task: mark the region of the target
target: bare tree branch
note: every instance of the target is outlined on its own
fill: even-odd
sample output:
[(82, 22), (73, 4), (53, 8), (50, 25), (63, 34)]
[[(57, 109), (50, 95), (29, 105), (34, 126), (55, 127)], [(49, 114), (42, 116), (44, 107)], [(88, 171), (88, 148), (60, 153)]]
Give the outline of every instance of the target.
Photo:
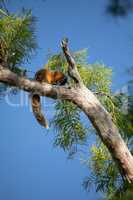
[(79, 86), (83, 84), (82, 80), (78, 71), (77, 68), (76, 64), (72, 56), (69, 51), (68, 44), (68, 39), (65, 39), (61, 41), (61, 46), (64, 54), (68, 63), (68, 73), (71, 78), (75, 81), (75, 83), (79, 84), (77, 85)]

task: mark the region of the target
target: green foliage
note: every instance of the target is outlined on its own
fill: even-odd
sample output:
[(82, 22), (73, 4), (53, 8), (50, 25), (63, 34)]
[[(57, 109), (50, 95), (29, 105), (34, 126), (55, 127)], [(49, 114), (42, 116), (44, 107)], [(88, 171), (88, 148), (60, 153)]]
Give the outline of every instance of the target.
[(119, 174), (114, 162), (113, 162), (111, 157), (106, 147), (102, 144), (101, 144), (97, 146), (95, 145), (93, 145), (91, 149), (91, 160), (89, 160), (90, 176), (85, 178), (83, 185), (86, 190), (89, 190), (92, 185), (94, 184), (96, 188), (96, 191), (106, 192), (109, 196), (114, 190), (114, 188), (118, 188), (118, 185), (120, 188), (121, 183), (121, 179), (120, 174)]
[(107, 67), (102, 64), (86, 64), (85, 66), (83, 65), (78, 65), (78, 69), (80, 73), (82, 79), (85, 85), (90, 89), (95, 92), (106, 92), (106, 93), (110, 91), (111, 79), (112, 71), (111, 69)]
[[(0, 14), (0, 62), (8, 67), (14, 72), (18, 74), (20, 76), (25, 76), (26, 74), (26, 70), (19, 66), (24, 62), (29, 60), (35, 51), (37, 47), (36, 41), (35, 30), (35, 19), (32, 15), (31, 11), (28, 11), (24, 10), (18, 15), (12, 14), (8, 14), (8, 10), (7, 12), (5, 5), (5, 10), (1, 5)], [(8, 90), (8, 86), (2, 84), (1, 86), (1, 90), (6, 92), (9, 91), (11, 92), (13, 90)], [(4, 92), (0, 93), (3, 94), (3, 93)]]
[[(7, 15), (9, 14), (9, 12), (6, 6), (6, 3), (8, 3), (8, 0), (0, 0), (0, 15)], [(1, 17), (2, 16), (0, 16), (0, 17)]]
[(112, 194), (108, 195), (108, 199), (107, 197), (103, 199), (106, 200), (132, 200), (133, 198), (133, 184), (129, 183), (131, 184), (124, 183), (126, 184), (123, 184), (123, 186), (119, 188), (114, 191), (113, 192)]
[(0, 22), (0, 59), (2, 59), (5, 64), (6, 64), (12, 68), (17, 65), (20, 64), (25, 61), (28, 61), (33, 53), (37, 46), (36, 42), (35, 31), (34, 24), (35, 26), (35, 19), (32, 15), (30, 11), (25, 11), (21, 13), (23, 14), (18, 15), (14, 15), (14, 14), (1, 17)]
[(80, 120), (80, 111), (76, 106), (71, 103), (64, 100), (65, 101), (58, 101), (55, 106), (56, 112), (52, 122), (53, 126), (54, 125), (56, 133), (57, 134), (56, 137), (54, 144), (57, 146), (59, 146), (65, 150), (73, 151), (73, 148), (75, 144), (83, 144), (86, 140), (86, 130)]
[(4, 16), (2, 15), (7, 16), (7, 13), (2, 9), (0, 9), (0, 15), (2, 16)]
[[(129, 103), (130, 105), (130, 101), (131, 103), (130, 97), (124, 94), (118, 94), (113, 96), (112, 94), (109, 94), (102, 96), (100, 99), (103, 104), (110, 114), (111, 114), (113, 122), (114, 122), (119, 129), (120, 132), (123, 136), (126, 139), (132, 136), (133, 134), (133, 124), (132, 126), (133, 118), (132, 119), (133, 108), (131, 104), (129, 108), (125, 114), (125, 110), (123, 110), (123, 103), (127, 108)], [(125, 105), (126, 104), (128, 105)]]
[(53, 70), (59, 70), (64, 72), (65, 73), (67, 69), (67, 63), (63, 54), (61, 53), (53, 55), (52, 56), (51, 54), (46, 65), (45, 64), (45, 68), (49, 68)]
[(126, 121), (127, 130), (129, 131), (127, 131), (128, 137), (133, 137), (133, 96), (129, 96), (128, 101), (128, 113), (126, 113), (124, 117), (125, 117)]

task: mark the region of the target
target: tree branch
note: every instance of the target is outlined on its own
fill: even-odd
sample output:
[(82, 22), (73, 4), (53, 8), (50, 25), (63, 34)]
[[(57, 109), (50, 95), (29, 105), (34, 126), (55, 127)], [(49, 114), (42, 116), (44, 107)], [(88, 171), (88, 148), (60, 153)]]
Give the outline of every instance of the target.
[(68, 63), (68, 73), (71, 78), (76, 82), (74, 83), (77, 83), (80, 88), (80, 84), (82, 86), (83, 83), (79, 73), (77, 69), (76, 63), (75, 62), (73, 58), (70, 53), (68, 46), (68, 39), (65, 39), (61, 41), (61, 46), (64, 54)]
[(0, 65), (0, 82), (2, 82), (10, 86), (14, 86), (20, 89), (30, 93), (36, 93), (40, 95), (41, 96), (46, 96), (55, 99), (61, 99), (73, 101), (76, 94), (76, 92), (74, 88), (69, 89), (71, 88), (60, 86), (56, 86), (46, 83), (40, 83), (36, 81), (32, 80), (29, 79), (25, 77), (21, 77), (16, 74), (8, 69)]

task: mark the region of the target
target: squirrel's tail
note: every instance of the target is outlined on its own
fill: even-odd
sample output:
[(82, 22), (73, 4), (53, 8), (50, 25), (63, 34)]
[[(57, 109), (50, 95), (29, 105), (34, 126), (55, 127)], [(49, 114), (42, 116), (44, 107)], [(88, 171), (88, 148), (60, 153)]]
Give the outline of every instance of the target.
[(41, 111), (41, 105), (40, 96), (37, 94), (32, 94), (31, 99), (32, 110), (35, 117), (39, 124), (48, 129), (49, 128), (47, 120), (44, 115)]

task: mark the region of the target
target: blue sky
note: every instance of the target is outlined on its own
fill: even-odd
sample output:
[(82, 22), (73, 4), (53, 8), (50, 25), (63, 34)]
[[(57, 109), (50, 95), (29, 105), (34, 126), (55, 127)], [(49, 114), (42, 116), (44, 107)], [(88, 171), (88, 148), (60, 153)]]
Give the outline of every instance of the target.
[[(83, 189), (81, 185), (84, 177), (88, 175), (89, 173), (87, 168), (80, 164), (79, 160), (67, 160), (67, 155), (60, 149), (53, 148), (52, 143), (52, 129), (48, 132), (40, 127), (36, 122), (32, 114), (29, 110), (29, 106), (24, 106), (14, 107), (7, 104), (7, 100), (3, 99), (0, 103), (0, 108), (1, 112), (0, 119), (1, 123), (0, 144), (0, 200), (51, 200), (55, 199), (62, 200), (68, 200), (78, 199), (76, 200), (98, 199), (101, 197), (92, 190), (88, 195)], [(73, 51), (88, 47), (89, 55), (88, 61), (91, 63), (100, 61), (106, 65), (112, 67), (113, 71), (113, 82), (112, 87), (114, 91), (121, 88), (125, 84), (128, 79), (126, 72), (126, 68), (132, 66), (133, 43), (132, 16), (124, 20), (114, 20), (105, 14), (105, 6), (108, 1), (102, 0), (95, 0), (91, 1), (87, 0), (70, 0), (49, 0), (43, 1), (27, 0), (11, 0), (9, 5), (10, 11), (16, 11), (23, 7), (32, 9), (34, 15), (38, 18), (36, 33), (39, 46), (38, 54), (34, 57), (28, 66), (32, 71), (36, 71), (45, 64), (49, 47), (53, 52), (60, 51), (60, 40), (65, 36), (69, 37), (70, 46)], [(52, 110), (49, 103), (46, 110), (49, 119), (52, 117)], [(12, 97), (12, 102), (19, 102), (20, 95)]]

